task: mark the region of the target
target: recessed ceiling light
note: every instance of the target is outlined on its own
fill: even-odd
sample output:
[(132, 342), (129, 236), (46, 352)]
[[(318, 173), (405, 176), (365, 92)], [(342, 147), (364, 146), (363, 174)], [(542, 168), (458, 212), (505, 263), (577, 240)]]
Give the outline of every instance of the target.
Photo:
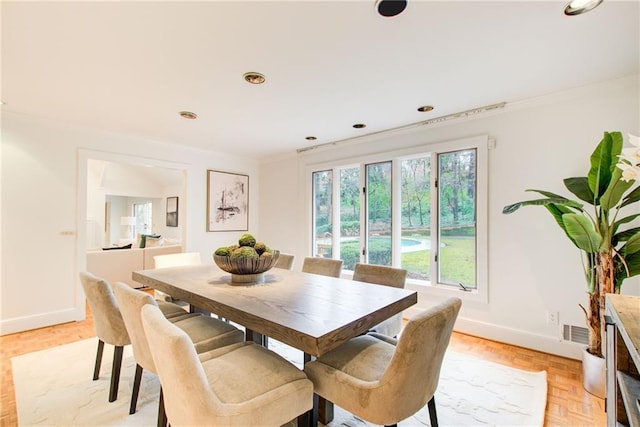
[(375, 4), (377, 10), (380, 15), (386, 17), (392, 17), (397, 15), (403, 12), (407, 5), (407, 0), (377, 0)]
[(195, 113), (187, 111), (182, 111), (179, 113), (181, 117), (188, 119), (195, 119), (198, 117)]
[(243, 75), (244, 80), (251, 84), (260, 84), (264, 83), (266, 79), (265, 76), (260, 73), (254, 72), (248, 72)]
[(434, 110), (434, 107), (429, 105), (425, 105), (427, 106), (422, 106), (417, 108), (417, 111), (422, 112), (429, 112)]
[(354, 124), (353, 127), (357, 129), (365, 128), (366, 126), (366, 124), (358, 123), (359, 124)]
[(602, 3), (603, 0), (573, 0), (565, 7), (564, 14), (569, 16), (573, 16), (585, 13), (595, 8)]
[(314, 136), (308, 136), (304, 138), (307, 140), (310, 141), (315, 141), (317, 138)]

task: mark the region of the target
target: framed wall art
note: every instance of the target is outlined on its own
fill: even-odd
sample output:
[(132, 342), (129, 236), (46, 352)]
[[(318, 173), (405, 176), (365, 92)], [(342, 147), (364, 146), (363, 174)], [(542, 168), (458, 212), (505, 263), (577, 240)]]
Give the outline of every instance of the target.
[(178, 227), (178, 196), (174, 197), (167, 197), (166, 204), (166, 226), (171, 227)]
[(226, 231), (248, 231), (249, 176), (241, 174), (225, 172), (213, 170), (207, 170), (207, 232)]

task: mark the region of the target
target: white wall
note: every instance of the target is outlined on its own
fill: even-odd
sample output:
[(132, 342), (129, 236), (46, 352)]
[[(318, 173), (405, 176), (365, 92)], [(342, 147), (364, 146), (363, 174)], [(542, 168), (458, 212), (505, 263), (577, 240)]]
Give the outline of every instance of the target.
[[(586, 291), (579, 254), (543, 208), (528, 207), (509, 216), (501, 213), (503, 206), (529, 197), (525, 189), (536, 188), (569, 195), (561, 182), (568, 176), (585, 176), (589, 168), (589, 156), (606, 130), (640, 135), (640, 75), (507, 105), (502, 112), (443, 125), (418, 127), (412, 130), (379, 135), (265, 163), (260, 168), (262, 191), (260, 202), (260, 228), (263, 239), (273, 247), (296, 254), (298, 270), (303, 256), (309, 256), (311, 246), (307, 204), (311, 187), (307, 188), (304, 172), (307, 165), (484, 134), (496, 139), (497, 147), (489, 152), (489, 304), (465, 301), (456, 328), (461, 331), (501, 341), (576, 358), (580, 358), (579, 345), (560, 341), (561, 329), (546, 322), (546, 311), (560, 312), (560, 323), (584, 326), (584, 318), (577, 304), (586, 302)], [(421, 286), (413, 286), (419, 293), (419, 302), (413, 311), (432, 304), (442, 297)], [(623, 293), (640, 294), (640, 277), (625, 281)]]
[(77, 273), (85, 268), (87, 181), (87, 158), (124, 162), (144, 162), (166, 167), (179, 165), (186, 175), (185, 199), (180, 201), (180, 218), (187, 250), (201, 252), (203, 260), (210, 262), (212, 252), (219, 246), (227, 245), (239, 237), (239, 232), (206, 232), (206, 169), (214, 169), (250, 175), (250, 231), (257, 233), (259, 183), (257, 162), (220, 153), (192, 150), (179, 146), (110, 133), (73, 127), (4, 111), (2, 115), (2, 144), (1, 169), (2, 199), (0, 303), (0, 333), (5, 334), (85, 318), (85, 304)]

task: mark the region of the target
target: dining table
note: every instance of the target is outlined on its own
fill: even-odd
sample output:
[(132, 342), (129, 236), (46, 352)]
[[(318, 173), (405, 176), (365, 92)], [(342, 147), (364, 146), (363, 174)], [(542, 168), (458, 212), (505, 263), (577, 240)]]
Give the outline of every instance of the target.
[[(246, 339), (264, 343), (263, 337), (270, 337), (304, 352), (305, 362), (326, 353), (352, 338), (365, 333), (381, 322), (417, 303), (417, 291), (283, 269), (273, 268), (264, 273), (260, 281), (245, 283), (232, 282), (232, 275), (220, 269), (214, 264), (195, 265), (136, 271), (132, 272), (132, 279), (144, 286), (161, 291), (200, 309), (208, 311), (246, 328)], [(320, 419), (325, 424), (331, 420), (333, 409), (330, 403), (320, 399), (319, 405)]]

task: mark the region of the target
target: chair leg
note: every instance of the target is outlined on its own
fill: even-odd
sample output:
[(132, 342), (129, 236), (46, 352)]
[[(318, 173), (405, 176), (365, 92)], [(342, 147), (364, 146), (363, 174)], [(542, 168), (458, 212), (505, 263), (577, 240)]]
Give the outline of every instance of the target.
[(102, 340), (98, 340), (98, 344), (97, 349), (96, 358), (93, 376), (93, 380), (98, 380), (103, 351), (104, 347), (104, 343)]
[(435, 400), (435, 396), (434, 396), (429, 400), (428, 405), (428, 407), (431, 427), (438, 427), (437, 415), (436, 411)]
[(109, 402), (114, 402), (117, 398), (120, 375), (123, 353), (123, 346), (115, 346), (113, 359), (112, 366), (111, 381), (109, 397)]
[(143, 369), (140, 365), (136, 364), (136, 370), (134, 378), (134, 382), (133, 387), (131, 401), (129, 414), (134, 414), (136, 411), (137, 402), (139, 391)]
[(162, 386), (160, 389), (159, 403), (158, 412), (157, 427), (166, 427), (168, 423), (168, 421), (165, 410), (164, 404), (164, 400)]

